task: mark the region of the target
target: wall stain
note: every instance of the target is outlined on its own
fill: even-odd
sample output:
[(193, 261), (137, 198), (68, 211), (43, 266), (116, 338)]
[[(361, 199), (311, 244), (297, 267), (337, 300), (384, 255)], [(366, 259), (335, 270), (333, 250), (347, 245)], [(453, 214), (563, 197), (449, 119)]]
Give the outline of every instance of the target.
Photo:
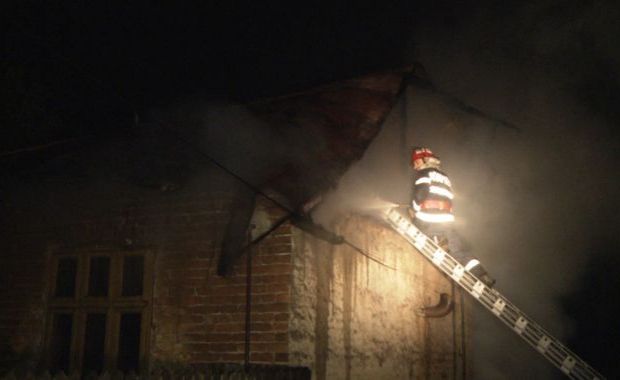
[(327, 362), (329, 355), (329, 309), (331, 298), (331, 285), (333, 278), (333, 250), (331, 245), (314, 239), (310, 239), (309, 243), (314, 254), (317, 278), (316, 291), (316, 302), (315, 311), (316, 313), (314, 331), (315, 341), (314, 349), (315, 357), (315, 363), (314, 367), (316, 376), (316, 380), (325, 380), (327, 377)]
[(351, 328), (352, 320), (354, 288), (356, 268), (355, 264), (356, 262), (352, 256), (354, 254), (348, 250), (343, 253), (344, 284), (343, 293), (343, 332), (345, 356), (345, 380), (351, 380), (351, 374), (352, 346), (351, 339)]
[[(392, 233), (364, 217), (350, 217), (338, 224), (338, 233), (355, 240), (355, 244), (379, 259), (397, 267), (397, 271), (390, 270), (370, 261), (345, 246), (333, 246), (300, 232), (296, 238), (298, 257), (295, 274), (297, 302), (293, 307), (292, 329), (289, 333), (293, 346), (291, 353), (298, 363), (312, 367), (314, 380), (367, 378), (388, 379), (396, 378), (417, 379), (455, 378), (454, 323), (451, 318), (428, 320), (417, 315), (416, 310), (421, 306), (426, 305), (441, 292), (449, 291), (451, 283)], [(457, 360), (463, 360), (457, 353)]]

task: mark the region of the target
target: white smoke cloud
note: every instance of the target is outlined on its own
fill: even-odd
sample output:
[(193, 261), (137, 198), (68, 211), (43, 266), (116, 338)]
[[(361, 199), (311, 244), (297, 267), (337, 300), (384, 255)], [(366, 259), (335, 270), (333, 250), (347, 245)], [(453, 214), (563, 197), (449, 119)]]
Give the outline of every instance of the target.
[[(494, 115), (499, 115), (522, 128), (522, 133), (512, 137), (497, 129), (489, 132), (489, 122), (459, 117), (462, 137), (453, 139), (436, 129), (413, 127), (413, 136), (421, 138), (434, 146), (442, 140), (445, 169), (452, 175), (456, 190), (462, 196), (456, 202), (457, 213), (466, 219), (460, 228), (498, 279), (499, 287), (525, 311), (558, 337), (566, 339), (576, 326), (563, 313), (558, 300), (578, 287), (583, 266), (595, 253), (590, 246), (598, 235), (615, 235), (613, 228), (601, 223), (605, 210), (619, 208), (614, 196), (620, 184), (608, 175), (616, 171), (618, 140), (613, 132), (614, 112), (606, 103), (613, 98), (614, 83), (620, 71), (600, 62), (617, 62), (620, 50), (609, 44), (611, 22), (619, 10), (594, 4), (572, 4), (548, 1), (532, 6), (512, 6), (502, 10), (480, 9), (462, 14), (462, 23), (444, 34), (435, 27), (433, 34), (421, 32), (429, 25), (421, 27), (417, 34), (418, 55), (437, 86)], [(479, 315), (476, 339), (476, 378), (495, 380), (498, 368), (504, 367), (504, 378), (515, 379), (530, 375), (538, 378), (555, 376), (560, 373), (516, 344), (507, 349), (502, 349), (511, 339), (502, 326), (493, 323), (484, 315)], [(606, 85), (591, 90), (592, 83)], [(420, 106), (417, 114), (429, 108)]]
[[(441, 97), (427, 90), (412, 87), (407, 91), (405, 113), (402, 102), (393, 109), (381, 132), (361, 160), (344, 175), (336, 192), (326, 197), (326, 204), (313, 215), (319, 222), (328, 224), (342, 212), (368, 212), (367, 203), (376, 197), (396, 203), (408, 203), (411, 174), (402, 169), (409, 157), (408, 147), (415, 145), (429, 146), (441, 157), (444, 170), (451, 176), (456, 195), (455, 204), (458, 229), (498, 282), (498, 288), (527, 314), (560, 339), (566, 339), (576, 327), (563, 312), (558, 299), (575, 289), (591, 251), (588, 247), (600, 232), (602, 210), (619, 208), (613, 197), (620, 187), (617, 179), (610, 179), (609, 174), (616, 171), (618, 144), (605, 113), (585, 102), (576, 89), (588, 78), (582, 62), (567, 62), (564, 67), (554, 66), (560, 53), (569, 50), (569, 57), (577, 57), (578, 49), (569, 43), (572, 21), (554, 18), (563, 27), (553, 34), (546, 25), (535, 29), (523, 14), (545, 11), (545, 7), (530, 9), (524, 6), (515, 10), (523, 22), (511, 30), (523, 32), (518, 36), (506, 36), (502, 44), (484, 41), (507, 20), (492, 20), (493, 13), (472, 13), (471, 24), (465, 21), (443, 35), (433, 26), (421, 25), (416, 42), (418, 55), (437, 87), (493, 115), (498, 116), (520, 127), (519, 133), (447, 105)], [(477, 307), (473, 352), (476, 379), (551, 378), (562, 374), (481, 308)], [(581, 20), (592, 33), (604, 33), (598, 22), (605, 17), (588, 8)], [(501, 49), (511, 44), (522, 50), (507, 53)], [(524, 32), (534, 39), (528, 43)], [(603, 37), (601, 50), (607, 46)], [(482, 44), (488, 50), (479, 51)]]

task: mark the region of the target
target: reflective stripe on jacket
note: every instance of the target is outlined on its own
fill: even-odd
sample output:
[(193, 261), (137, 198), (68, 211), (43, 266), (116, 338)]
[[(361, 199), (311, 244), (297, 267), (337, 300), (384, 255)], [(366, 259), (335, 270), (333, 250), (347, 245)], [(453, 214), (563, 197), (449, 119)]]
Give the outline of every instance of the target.
[(452, 222), (454, 218), (452, 211), (452, 202), (453, 196), (450, 179), (444, 173), (437, 169), (433, 168), (427, 168), (417, 172), (414, 179), (413, 196), (412, 204), (415, 212), (415, 217), (420, 220), (430, 223), (441, 223)]

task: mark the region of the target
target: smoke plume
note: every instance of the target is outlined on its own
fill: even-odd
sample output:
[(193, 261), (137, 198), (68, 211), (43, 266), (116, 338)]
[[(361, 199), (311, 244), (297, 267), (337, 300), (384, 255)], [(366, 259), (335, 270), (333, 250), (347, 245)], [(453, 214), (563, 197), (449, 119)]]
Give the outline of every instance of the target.
[[(615, 222), (609, 218), (619, 208), (614, 196), (619, 189), (619, 180), (610, 177), (618, 162), (618, 137), (612, 126), (617, 119), (616, 111), (608, 104), (611, 94), (618, 96), (615, 86), (619, 73), (604, 62), (618, 62), (618, 50), (609, 43), (608, 30), (613, 14), (605, 14), (595, 5), (573, 5), (552, 9), (552, 1), (536, 6), (513, 6), (506, 9), (483, 8), (461, 12), (461, 19), (444, 29), (421, 22), (414, 38), (417, 55), (437, 87), (488, 113), (518, 126), (518, 132), (449, 105), (441, 96), (426, 89), (411, 87), (387, 120), (382, 131), (362, 159), (345, 174), (336, 192), (328, 196), (324, 207), (317, 211), (315, 219), (327, 224), (341, 213), (369, 211), (367, 205), (377, 198), (396, 203), (408, 203), (412, 173), (406, 169), (410, 146), (428, 146), (439, 155), (454, 187), (457, 228), (497, 281), (498, 289), (553, 335), (565, 341), (579, 328), (564, 312), (559, 301), (581, 285), (582, 269), (595, 253), (589, 247), (601, 236), (614, 237)], [(476, 307), (473, 353), (476, 379), (551, 378), (562, 374), (480, 307)], [(592, 89), (593, 83), (604, 83), (600, 76), (608, 76), (609, 82), (598, 91)], [(582, 357), (593, 357), (593, 353), (582, 353), (575, 349)]]

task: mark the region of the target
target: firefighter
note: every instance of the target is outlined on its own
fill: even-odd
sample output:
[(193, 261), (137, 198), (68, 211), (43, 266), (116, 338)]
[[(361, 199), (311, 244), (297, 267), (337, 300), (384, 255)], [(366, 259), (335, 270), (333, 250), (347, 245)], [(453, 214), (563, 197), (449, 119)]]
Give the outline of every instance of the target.
[(488, 274), (477, 258), (468, 254), (461, 239), (455, 231), (453, 226), (454, 218), (452, 207), (453, 194), (450, 180), (446, 174), (440, 170), (440, 160), (429, 148), (417, 147), (412, 149), (411, 165), (415, 172), (414, 179), (412, 202), (412, 213), (413, 223), (428, 236), (433, 238), (470, 272), (491, 288), (495, 282)]

